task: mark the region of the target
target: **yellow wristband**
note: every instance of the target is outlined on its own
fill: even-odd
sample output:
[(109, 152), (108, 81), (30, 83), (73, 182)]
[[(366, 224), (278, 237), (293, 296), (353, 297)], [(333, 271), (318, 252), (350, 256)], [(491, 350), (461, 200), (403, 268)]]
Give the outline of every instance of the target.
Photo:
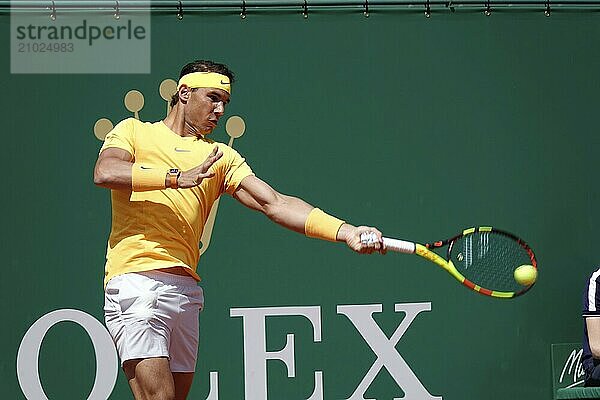
[(165, 184), (166, 176), (168, 171), (160, 168), (145, 167), (139, 164), (133, 164), (132, 169), (132, 191), (145, 191), (165, 189)]
[(309, 214), (305, 223), (305, 236), (331, 241), (337, 241), (337, 234), (340, 228), (344, 223), (346, 222), (327, 214), (318, 208), (314, 208)]

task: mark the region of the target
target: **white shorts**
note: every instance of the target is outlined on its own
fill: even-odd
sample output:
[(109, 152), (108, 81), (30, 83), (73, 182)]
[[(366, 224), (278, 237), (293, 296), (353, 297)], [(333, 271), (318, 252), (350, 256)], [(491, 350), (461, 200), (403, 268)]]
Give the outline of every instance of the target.
[(198, 286), (194, 278), (157, 271), (129, 273), (114, 277), (108, 283), (105, 290), (105, 323), (116, 345), (122, 363), (128, 360), (168, 356), (171, 372), (194, 372), (197, 358), (199, 330), (199, 313), (204, 303), (202, 288)]

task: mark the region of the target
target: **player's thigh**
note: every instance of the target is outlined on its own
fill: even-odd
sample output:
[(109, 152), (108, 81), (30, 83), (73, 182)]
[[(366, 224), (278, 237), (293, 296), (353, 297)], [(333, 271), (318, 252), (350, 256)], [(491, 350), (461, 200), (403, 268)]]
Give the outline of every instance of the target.
[(194, 378), (194, 373), (172, 373), (175, 389), (175, 400), (186, 400)]
[(169, 353), (170, 357), (170, 365), (172, 373), (193, 373), (195, 369), (198, 351), (199, 327), (199, 312), (203, 305), (203, 293), (201, 288), (197, 286), (185, 288), (180, 298), (180, 312), (177, 325), (171, 333)]
[(138, 392), (143, 394), (144, 398), (173, 398), (175, 393), (175, 389), (173, 377), (169, 365), (169, 360), (164, 357), (128, 360), (123, 363), (123, 368), (126, 376), (134, 393)]

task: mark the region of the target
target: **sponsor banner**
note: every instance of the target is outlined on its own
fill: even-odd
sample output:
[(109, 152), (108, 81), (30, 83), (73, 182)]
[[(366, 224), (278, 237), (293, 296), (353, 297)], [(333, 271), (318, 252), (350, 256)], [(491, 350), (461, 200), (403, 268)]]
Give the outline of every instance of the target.
[(61, 9), (61, 3), (57, 1), (45, 14), (34, 11), (25, 11), (19, 7), (19, 0), (12, 0), (11, 5), (11, 45), (10, 49), (11, 73), (16, 74), (43, 73), (57, 74), (68, 73), (92, 73), (97, 74), (124, 73), (150, 73), (150, 13), (147, 1), (141, 1), (138, 8), (134, 11), (123, 12), (119, 11), (107, 12), (92, 10), (86, 12)]

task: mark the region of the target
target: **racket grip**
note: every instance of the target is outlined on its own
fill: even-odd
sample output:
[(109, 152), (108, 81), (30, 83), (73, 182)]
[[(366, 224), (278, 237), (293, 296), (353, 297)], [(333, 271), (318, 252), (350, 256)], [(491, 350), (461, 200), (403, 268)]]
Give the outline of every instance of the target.
[[(411, 254), (415, 253), (416, 246), (415, 243), (407, 241), (397, 239), (385, 238), (384, 236), (383, 241), (387, 251), (388, 250), (402, 253)], [(372, 243), (378, 240), (375, 234), (371, 232), (372, 233), (365, 233), (361, 234), (361, 241), (364, 243)]]
[(387, 250), (398, 252), (402, 253), (411, 254), (415, 253), (416, 248), (415, 243), (398, 239), (386, 238), (384, 236), (383, 241), (385, 246)]

